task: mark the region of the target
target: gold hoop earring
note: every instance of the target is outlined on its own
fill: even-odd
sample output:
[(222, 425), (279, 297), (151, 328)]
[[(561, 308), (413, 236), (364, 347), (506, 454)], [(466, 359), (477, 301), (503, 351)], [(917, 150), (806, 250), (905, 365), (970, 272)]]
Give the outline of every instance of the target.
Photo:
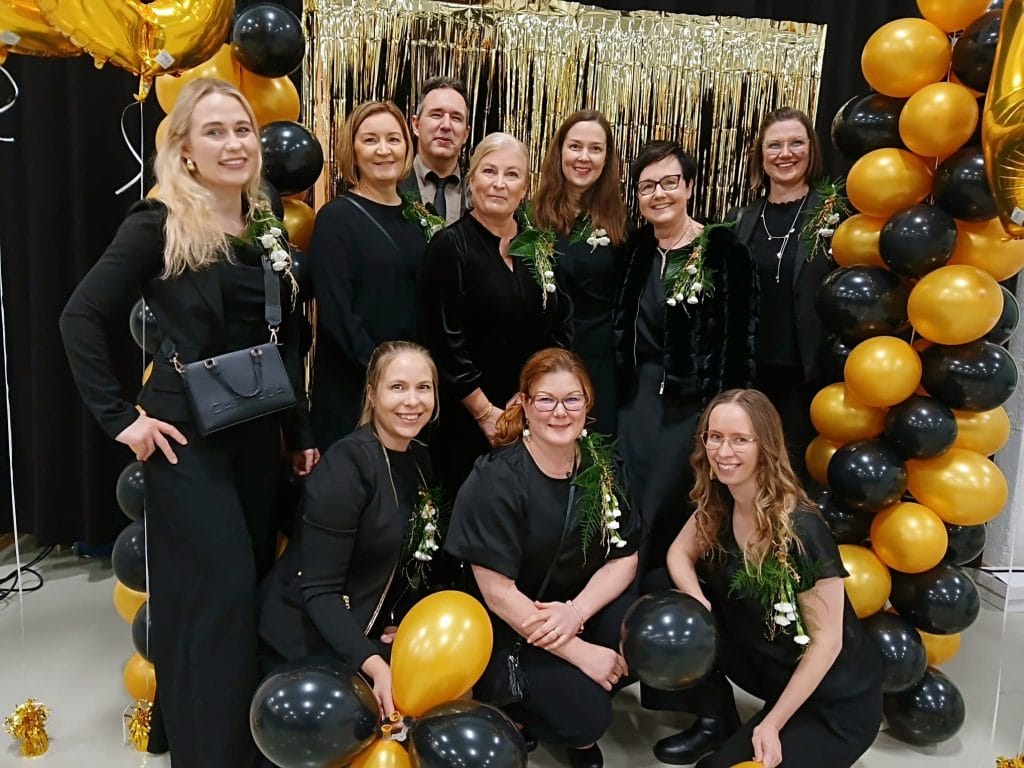
[(194, 162), (191, 158), (184, 158), (184, 164), (187, 171), (194, 174), (196, 171), (196, 166)]

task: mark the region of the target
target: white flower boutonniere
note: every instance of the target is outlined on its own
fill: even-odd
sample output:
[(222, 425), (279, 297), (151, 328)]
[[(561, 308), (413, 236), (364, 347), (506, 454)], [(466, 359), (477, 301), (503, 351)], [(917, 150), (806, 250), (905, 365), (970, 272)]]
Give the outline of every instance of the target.
[(412, 516), (404, 547), (404, 558), (407, 562), (405, 572), (410, 585), (416, 588), (425, 580), (428, 565), (433, 559), (434, 553), (439, 550), (444, 525), (442, 512), (445, 508), (439, 490), (421, 487), (418, 493), (418, 501)]
[(299, 287), (291, 270), (292, 260), (283, 223), (268, 210), (261, 208), (254, 211), (247, 226), (245, 240), (252, 243), (258, 243), (266, 252), (273, 270), (283, 275), (288, 279), (291, 290), (292, 307), (294, 311), (299, 293)]

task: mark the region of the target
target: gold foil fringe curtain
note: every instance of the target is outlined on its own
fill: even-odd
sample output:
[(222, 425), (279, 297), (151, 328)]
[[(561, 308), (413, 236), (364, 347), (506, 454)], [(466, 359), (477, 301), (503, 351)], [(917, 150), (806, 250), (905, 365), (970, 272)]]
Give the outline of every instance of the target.
[(561, 121), (578, 108), (597, 108), (609, 118), (626, 167), (646, 141), (658, 138), (677, 139), (698, 159), (699, 171), (694, 211), (698, 219), (715, 220), (748, 198), (746, 151), (764, 114), (778, 106), (793, 106), (815, 115), (826, 27), (802, 23), (647, 12), (608, 11), (570, 2), (498, 0), (475, 4), (413, 0), (306, 0), (305, 18), (308, 40), (305, 74), (305, 121), (324, 146), (327, 170), (314, 191), (317, 206), (333, 196), (338, 176), (336, 150), (345, 115), (360, 101), (392, 98), (411, 115), (419, 97), (419, 86), (432, 75), (460, 77), (469, 89), (472, 132), (468, 146), (472, 147), (490, 130), (504, 130), (522, 139), (530, 149), (532, 171), (538, 171), (548, 143)]

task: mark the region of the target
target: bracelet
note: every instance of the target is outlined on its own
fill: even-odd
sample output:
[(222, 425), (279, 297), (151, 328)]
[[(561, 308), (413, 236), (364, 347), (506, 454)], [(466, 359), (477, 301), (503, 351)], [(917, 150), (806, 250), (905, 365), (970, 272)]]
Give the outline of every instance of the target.
[(494, 408), (493, 403), (488, 403), (487, 407), (481, 415), (475, 417), (475, 421), (482, 422), (486, 420), (491, 414)]
[(566, 603), (569, 606), (574, 610), (579, 620), (579, 627), (576, 633), (577, 635), (582, 633), (584, 629), (584, 621), (581, 612), (572, 600), (567, 600)]

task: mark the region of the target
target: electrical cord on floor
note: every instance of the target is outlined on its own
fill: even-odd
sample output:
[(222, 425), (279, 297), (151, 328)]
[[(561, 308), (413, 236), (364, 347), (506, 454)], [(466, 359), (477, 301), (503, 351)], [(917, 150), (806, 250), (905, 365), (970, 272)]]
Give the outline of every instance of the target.
[[(23, 583), (22, 592), (33, 592), (42, 588), (44, 581), (42, 575), (32, 567), (37, 565), (56, 548), (54, 544), (45, 547), (29, 562), (21, 566)], [(18, 578), (18, 568), (16, 568), (0, 579), (0, 601), (4, 600), (18, 592), (17, 582)], [(37, 579), (38, 583), (30, 585), (24, 585), (24, 575), (30, 574)], [(14, 586), (4, 586), (9, 583)]]

